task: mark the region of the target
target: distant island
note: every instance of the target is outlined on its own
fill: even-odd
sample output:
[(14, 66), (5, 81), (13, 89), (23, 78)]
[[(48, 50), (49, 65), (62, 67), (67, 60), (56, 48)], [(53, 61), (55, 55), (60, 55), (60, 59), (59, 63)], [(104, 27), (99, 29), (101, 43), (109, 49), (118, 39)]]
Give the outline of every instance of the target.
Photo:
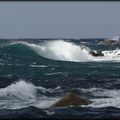
[(73, 42), (71, 41), (78, 42), (82, 42), (80, 43), (85, 42), (94, 42), (98, 45), (120, 45), (120, 41), (118, 36), (114, 36), (116, 37), (108, 38), (76, 38), (78, 39), (74, 38), (0, 38), (0, 43), (9, 42), (15, 42), (20, 41), (32, 43), (35, 42), (33, 43), (38, 43), (42, 41), (51, 40), (63, 40)]
[(106, 38), (102, 41), (98, 42), (98, 45), (120, 45), (120, 41), (119, 36), (116, 36), (112, 38)]

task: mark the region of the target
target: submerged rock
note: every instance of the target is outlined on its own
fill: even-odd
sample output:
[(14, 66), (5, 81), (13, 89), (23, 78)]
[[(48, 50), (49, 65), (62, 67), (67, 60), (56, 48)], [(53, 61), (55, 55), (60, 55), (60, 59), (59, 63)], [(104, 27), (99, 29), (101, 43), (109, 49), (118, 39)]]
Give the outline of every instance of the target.
[(65, 107), (74, 106), (87, 105), (92, 103), (92, 101), (85, 99), (81, 98), (75, 94), (73, 93), (69, 93), (66, 95), (55, 103), (55, 104), (52, 105), (52, 107)]

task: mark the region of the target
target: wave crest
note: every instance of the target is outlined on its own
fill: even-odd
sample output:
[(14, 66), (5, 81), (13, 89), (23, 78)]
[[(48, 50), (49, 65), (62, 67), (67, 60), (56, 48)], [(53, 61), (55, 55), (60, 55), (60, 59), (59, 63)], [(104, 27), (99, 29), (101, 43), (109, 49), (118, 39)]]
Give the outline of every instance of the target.
[(33, 106), (40, 108), (47, 108), (51, 106), (57, 99), (55, 98), (51, 98), (44, 95), (43, 93), (47, 92), (51, 92), (50, 93), (55, 91), (59, 88), (58, 87), (53, 89), (47, 89), (43, 87), (39, 86), (35, 86), (35, 85), (29, 82), (23, 81), (25, 80), (21, 80), (15, 83), (12, 83), (12, 84), (5, 88), (1, 88), (0, 91), (0, 109), (18, 109), (26, 107)]
[[(95, 61), (99, 62), (104, 61), (116, 62), (120, 62), (120, 49), (110, 50), (106, 51), (102, 51), (104, 54), (104, 56), (97, 57), (93, 57), (93, 56), (89, 54), (89, 50), (90, 51), (92, 50), (88, 47), (84, 45), (78, 45), (71, 42), (66, 41), (62, 40), (55, 40), (51, 41), (45, 41), (39, 44), (36, 44), (24, 42), (18, 42), (12, 43), (9, 45), (14, 45), (19, 44), (23, 46), (23, 45), (28, 47), (28, 48), (32, 49), (34, 53), (33, 54), (37, 53), (39, 55), (45, 58), (55, 60), (65, 61), (80, 62), (97, 62)], [(32, 52), (31, 50), (30, 52)]]
[(36, 97), (36, 90), (34, 85), (30, 83), (24, 82), (26, 81), (20, 80), (22, 81), (19, 81), (15, 83), (14, 83), (9, 86), (5, 88), (0, 89), (0, 97), (4, 97), (11, 98), (11, 97), (23, 100), (30, 99), (35, 99)]
[(31, 44), (27, 44), (31, 47), (41, 56), (46, 58), (56, 60), (67, 61), (82, 62), (90, 61), (92, 58), (93, 57), (89, 54), (89, 50), (91, 50), (87, 47), (82, 45), (80, 46), (70, 42), (67, 42), (62, 40), (59, 40), (55, 41), (48, 41), (43, 43), (39, 45)]
[(120, 90), (118, 89), (112, 89), (114, 90), (109, 89), (95, 88), (92, 88), (88, 89), (82, 89), (82, 92), (85, 93), (89, 93), (93, 95), (95, 96), (93, 97), (99, 97), (97, 98), (90, 99), (94, 102), (86, 107), (89, 107), (99, 108), (104, 107), (109, 107), (110, 106), (120, 108)]

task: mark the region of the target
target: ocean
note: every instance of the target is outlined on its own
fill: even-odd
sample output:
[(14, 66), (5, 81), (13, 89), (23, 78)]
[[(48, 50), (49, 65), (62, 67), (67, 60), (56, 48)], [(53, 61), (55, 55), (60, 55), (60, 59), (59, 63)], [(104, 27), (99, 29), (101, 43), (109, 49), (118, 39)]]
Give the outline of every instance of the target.
[[(120, 118), (120, 46), (116, 45), (97, 45), (98, 40), (87, 39), (83, 40), (79, 39), (30, 39), (15, 40), (9, 39), (8, 40), (0, 39), (0, 118), (3, 119), (107, 119)], [(88, 105), (76, 106), (78, 107), (72, 106), (55, 108), (51, 108), (51, 106), (65, 95), (72, 90), (74, 90), (75, 94), (83, 98), (93, 101), (94, 102)], [(94, 57), (88, 53), (91, 51), (96, 51), (101, 50), (104, 54), (104, 56)]]

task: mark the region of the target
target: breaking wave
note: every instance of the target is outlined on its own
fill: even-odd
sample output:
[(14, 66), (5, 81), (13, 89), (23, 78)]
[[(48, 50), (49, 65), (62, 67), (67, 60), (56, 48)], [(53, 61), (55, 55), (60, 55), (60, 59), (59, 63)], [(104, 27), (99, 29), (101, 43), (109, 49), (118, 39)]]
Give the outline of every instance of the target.
[(62, 40), (58, 40), (56, 41), (48, 41), (43, 43), (39, 45), (31, 44), (27, 44), (31, 47), (36, 51), (39, 55), (49, 59), (57, 60), (66, 61), (82, 62), (90, 61), (91, 58), (92, 60), (92, 56), (88, 54), (89, 50), (91, 50), (87, 47), (82, 45), (80, 46), (73, 43), (67, 42)]
[[(13, 45), (20, 44), (22, 46), (26, 46), (29, 50), (29, 48), (31, 49), (39, 55), (45, 58), (55, 60), (65, 61), (82, 62), (91, 62), (98, 61), (98, 62), (102, 61), (119, 62), (120, 62), (120, 49), (102, 51), (104, 54), (104, 56), (100, 57), (93, 57), (93, 56), (89, 54), (89, 50), (90, 51), (92, 50), (88, 47), (80, 44), (81, 45), (74, 44), (74, 43), (62, 40), (55, 40), (51, 41), (48, 41), (38, 44), (29, 43), (25, 42), (15, 42), (8, 45), (10, 45), (15, 46)], [(23, 50), (23, 47), (22, 48)]]
[(95, 97), (99, 97), (98, 98), (92, 99), (90, 99), (94, 102), (86, 107), (89, 107), (99, 108), (104, 107), (109, 107), (110, 106), (120, 108), (120, 90), (116, 89), (111, 89), (113, 90), (109, 89), (95, 88), (92, 88), (88, 89), (82, 89), (83, 93), (89, 93)]
[[(17, 82), (12, 84), (5, 88), (1, 88), (0, 91), (0, 109), (18, 109), (26, 107), (33, 106), (40, 108), (46, 108), (51, 106), (57, 99), (58, 98), (50, 98), (46, 96), (43, 94), (41, 93), (50, 92), (55, 92), (53, 91), (59, 89), (57, 88), (53, 89), (55, 90), (50, 89), (46, 89), (46, 88), (40, 86), (38, 87), (29, 82), (23, 81), (25, 80), (21, 80)], [(40, 90), (40, 94), (39, 92)]]
[[(33, 106), (39, 108), (48, 108), (58, 100), (61, 98), (55, 97), (49, 97), (41, 93), (49, 92), (53, 92), (51, 93), (54, 94), (54, 92), (58, 91), (62, 88), (58, 87), (57, 87), (53, 89), (47, 89), (43, 87), (39, 86), (35, 86), (35, 85), (29, 82), (23, 81), (25, 80), (21, 80), (15, 83), (12, 83), (12, 84), (5, 88), (1, 88), (0, 91), (0, 109), (18, 109), (26, 107)], [(89, 93), (95, 97), (91, 99), (93, 102), (92, 104), (85, 106), (82, 107), (91, 107), (95, 108), (106, 107), (112, 106), (115, 107), (120, 108), (120, 90), (115, 89), (115, 90), (104, 89), (100, 88), (92, 88), (88, 89), (81, 89), (82, 93)], [(100, 98), (95, 98), (97, 97), (99, 97)]]

